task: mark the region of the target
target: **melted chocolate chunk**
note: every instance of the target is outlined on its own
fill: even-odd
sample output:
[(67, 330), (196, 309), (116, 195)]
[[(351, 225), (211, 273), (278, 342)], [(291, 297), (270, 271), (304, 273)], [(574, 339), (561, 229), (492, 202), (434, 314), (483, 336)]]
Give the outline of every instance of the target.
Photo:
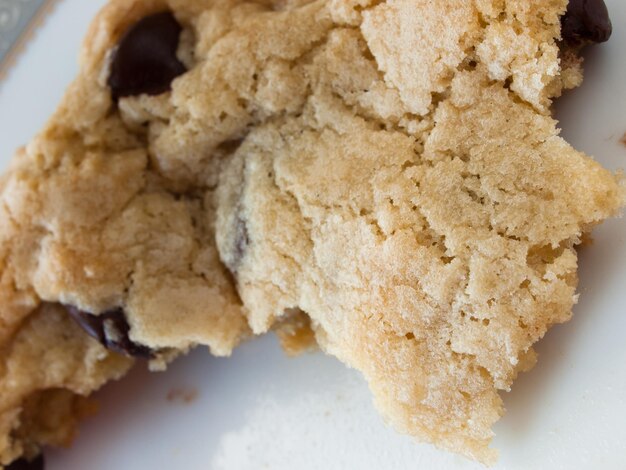
[(98, 315), (94, 315), (80, 310), (72, 306), (66, 306), (67, 311), (78, 324), (91, 336), (96, 339), (109, 350), (130, 356), (145, 358), (153, 358), (153, 352), (150, 348), (133, 342), (129, 337), (129, 333), (130, 327), (125, 317), (124, 311), (120, 308), (104, 312)]
[(134, 25), (123, 35), (113, 56), (108, 84), (115, 100), (121, 97), (138, 95), (142, 94), (157, 95), (170, 90), (172, 81), (178, 76), (186, 72), (186, 67), (178, 60), (176, 53), (182, 28), (171, 12), (161, 12), (144, 18)]
[(28, 460), (24, 458), (17, 460), (6, 466), (6, 470), (44, 470), (44, 458), (41, 454), (32, 460)]
[(562, 36), (564, 41), (569, 44), (576, 45), (587, 43), (599, 43), (607, 41), (610, 37), (612, 33), (612, 27), (607, 8), (603, 0), (570, 0), (565, 14), (562, 18)]

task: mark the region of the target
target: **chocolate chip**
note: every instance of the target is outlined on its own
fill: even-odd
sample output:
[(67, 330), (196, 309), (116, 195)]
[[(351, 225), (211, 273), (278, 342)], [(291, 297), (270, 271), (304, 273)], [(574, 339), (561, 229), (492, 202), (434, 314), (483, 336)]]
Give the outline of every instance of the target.
[(125, 317), (124, 311), (120, 308), (107, 311), (97, 315), (82, 311), (75, 307), (71, 306), (66, 306), (67, 311), (78, 324), (91, 336), (99, 341), (109, 350), (131, 356), (145, 358), (153, 358), (153, 352), (150, 348), (133, 342), (129, 337), (129, 333), (130, 327)]
[(570, 0), (566, 12), (561, 21), (562, 25), (562, 37), (565, 42), (572, 45), (578, 45), (586, 43), (597, 43), (606, 42), (610, 37), (612, 33), (612, 27), (607, 8), (603, 0)]
[(113, 56), (108, 83), (115, 101), (121, 97), (138, 95), (142, 94), (157, 95), (170, 90), (171, 82), (178, 76), (186, 72), (186, 67), (178, 60), (176, 53), (182, 28), (171, 12), (161, 12), (144, 18), (134, 25), (123, 35)]
[(24, 458), (17, 460), (6, 466), (6, 470), (44, 470), (44, 458), (41, 454), (32, 460), (28, 460)]

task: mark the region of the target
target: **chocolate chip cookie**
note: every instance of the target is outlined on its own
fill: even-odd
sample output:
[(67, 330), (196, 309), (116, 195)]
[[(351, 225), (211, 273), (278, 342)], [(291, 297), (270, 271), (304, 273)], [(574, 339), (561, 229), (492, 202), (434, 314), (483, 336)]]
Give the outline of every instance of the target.
[(580, 46), (609, 39), (611, 25), (602, 1), (315, 0), (112, 0), (93, 22), (82, 51), (80, 73), (44, 130), (18, 154), (0, 184), (1, 326), (0, 464), (36, 457), (43, 445), (59, 445), (70, 439), (76, 420), (90, 408), (84, 397), (107, 381), (121, 377), (138, 357), (159, 368), (196, 345), (207, 345), (214, 354), (226, 355), (246, 336), (278, 329), (289, 352), (310, 346), (312, 337), (327, 352), (365, 374), (381, 412), (399, 431), (484, 462), (494, 461), (491, 426), (503, 412), (498, 391), (509, 389), (516, 374), (534, 365), (533, 345), (551, 325), (568, 320), (576, 295), (576, 245), (594, 225), (617, 213), (625, 198), (619, 179), (562, 140), (549, 110), (553, 99), (581, 82)]
[(161, 369), (174, 357), (197, 345), (207, 345), (215, 355), (228, 355), (249, 330), (230, 275), (220, 262), (214, 239), (215, 211), (213, 196), (217, 183), (219, 165), (229, 152), (215, 148), (192, 183), (165, 176), (152, 156), (151, 143), (166, 125), (173, 108), (171, 82), (197, 63), (192, 54), (191, 11), (187, 11), (186, 31), (165, 4), (120, 1), (111, 3), (94, 22), (83, 50), (80, 75), (70, 87), (59, 109), (44, 129), (29, 145), (19, 151), (1, 182), (0, 233), (1, 272), (0, 285), (2, 365), (0, 375), (0, 466), (23, 455), (27, 461), (39, 453), (42, 445), (60, 445), (69, 443), (77, 420), (89, 408), (84, 398), (107, 381), (122, 377), (136, 358), (149, 360), (152, 368)]
[(346, 20), (352, 27), (333, 27), (303, 60), (291, 61), (290, 70), (300, 70), (307, 87), (297, 95), (302, 105), (297, 112), (273, 116), (250, 131), (222, 171), (217, 193), (217, 240), (221, 257), (235, 278), (253, 331), (261, 335), (292, 310), (305, 312), (322, 349), (365, 374), (380, 412), (400, 431), (487, 463), (494, 461), (497, 452), (488, 448), (492, 424), (504, 413), (498, 390), (509, 390), (517, 374), (532, 367), (536, 359), (532, 346), (551, 325), (568, 320), (576, 297), (577, 245), (586, 231), (618, 209), (625, 196), (615, 177), (561, 139), (548, 108), (563, 88), (579, 84), (580, 70), (570, 54), (586, 42), (608, 39), (610, 23), (605, 15), (599, 15), (597, 29), (576, 4), (570, 4), (567, 37), (561, 37), (560, 19), (567, 2), (431, 2), (377, 2)]

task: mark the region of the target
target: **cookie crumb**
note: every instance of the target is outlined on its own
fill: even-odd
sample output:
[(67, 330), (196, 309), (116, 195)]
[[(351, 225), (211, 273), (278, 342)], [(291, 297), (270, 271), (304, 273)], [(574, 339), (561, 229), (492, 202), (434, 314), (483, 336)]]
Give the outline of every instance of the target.
[(619, 142), (625, 146), (626, 146), (626, 131), (621, 138)]
[(181, 404), (188, 405), (192, 403), (196, 400), (198, 396), (198, 392), (196, 388), (190, 388), (179, 387), (170, 389), (168, 393), (166, 398), (168, 402)]

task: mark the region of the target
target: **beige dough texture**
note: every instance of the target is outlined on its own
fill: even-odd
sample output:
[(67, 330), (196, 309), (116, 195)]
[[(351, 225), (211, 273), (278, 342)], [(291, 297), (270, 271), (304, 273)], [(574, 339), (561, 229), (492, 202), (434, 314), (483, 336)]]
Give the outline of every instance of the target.
[[(396, 430), (488, 464), (498, 455), (489, 446), (493, 423), (504, 413), (499, 391), (509, 390), (517, 374), (532, 367), (536, 359), (532, 346), (551, 326), (568, 320), (577, 297), (577, 246), (594, 225), (617, 214), (626, 194), (619, 178), (563, 140), (551, 114), (552, 99), (582, 82), (580, 59), (560, 46), (561, 22), (568, 0), (111, 0), (93, 22), (82, 49), (79, 74), (45, 128), (15, 156), (0, 185), (0, 465), (37, 454), (43, 446), (69, 443), (77, 420), (90, 410), (85, 397), (106, 382), (123, 376), (135, 360), (103, 346), (75, 322), (77, 314), (101, 321), (108, 340), (130, 342), (148, 351), (151, 368), (159, 369), (194, 346), (206, 345), (214, 355), (228, 355), (241, 340), (276, 329), (287, 351), (295, 353), (314, 343), (365, 375), (379, 411)], [(164, 93), (112, 96), (109, 78), (120, 38), (142, 18), (169, 10), (181, 28), (176, 56), (185, 69)], [(112, 311), (128, 332), (106, 316)]]

